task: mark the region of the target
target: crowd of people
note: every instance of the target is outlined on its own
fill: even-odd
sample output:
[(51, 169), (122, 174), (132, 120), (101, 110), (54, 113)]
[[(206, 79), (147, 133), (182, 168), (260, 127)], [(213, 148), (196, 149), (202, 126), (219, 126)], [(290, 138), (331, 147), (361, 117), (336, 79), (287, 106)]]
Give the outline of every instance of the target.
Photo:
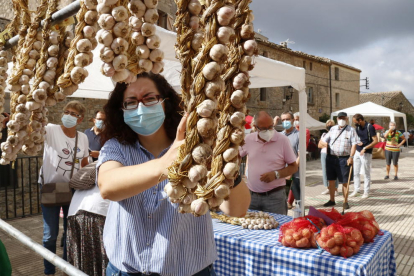
[[(187, 114), (181, 115), (180, 97), (162, 76), (143, 73), (131, 85), (117, 84), (103, 110), (96, 111), (92, 120), (95, 125), (84, 133), (77, 131), (77, 127), (85, 118), (86, 109), (80, 102), (71, 101), (64, 107), (60, 125), (48, 124), (39, 182), (41, 186), (59, 182), (68, 182), (73, 175), (91, 165), (96, 172), (95, 184), (91, 189), (75, 190), (70, 205), (42, 206), (44, 227), (43, 246), (55, 253), (59, 227), (59, 212), (63, 209), (64, 241), (63, 258), (89, 275), (215, 275), (212, 264), (217, 256), (210, 214), (196, 218), (191, 214), (178, 214), (178, 205), (169, 202), (163, 189), (167, 182), (167, 168), (176, 159), (179, 146), (184, 143)], [(230, 198), (222, 203), (220, 210), (231, 216), (243, 216), (250, 209), (286, 215), (296, 199), (297, 206), (300, 200), (299, 113), (285, 112), (274, 118), (265, 109), (254, 114), (251, 133), (246, 135), (244, 143), (239, 152), (241, 157), (247, 156), (246, 178), (238, 177), (231, 191)], [(355, 114), (350, 122), (346, 113), (340, 112), (337, 126), (333, 120), (326, 121), (326, 131), (317, 145), (321, 150), (321, 164), (323, 176), (324, 194), (329, 194), (329, 201), (323, 206), (334, 206), (340, 183), (343, 190), (347, 188), (353, 164), (354, 190), (351, 196), (355, 196), (360, 190), (360, 170), (365, 170), (363, 199), (369, 197), (372, 149), (378, 141), (374, 127), (360, 114)], [(399, 149), (405, 142), (404, 135), (395, 128), (395, 123), (391, 122), (389, 130), (385, 131), (387, 174), (388, 179), (392, 160), (397, 180)], [(44, 275), (54, 275), (56, 271), (54, 265), (44, 260)], [(311, 133), (306, 129), (307, 148)], [(283, 129), (280, 133), (274, 129), (280, 123)], [(346, 208), (351, 208), (346, 201)]]

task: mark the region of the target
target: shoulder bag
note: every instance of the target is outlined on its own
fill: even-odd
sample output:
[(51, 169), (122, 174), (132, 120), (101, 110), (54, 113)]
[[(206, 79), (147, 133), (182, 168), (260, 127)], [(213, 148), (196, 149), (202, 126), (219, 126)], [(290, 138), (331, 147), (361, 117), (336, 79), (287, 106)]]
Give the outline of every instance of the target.
[(96, 167), (97, 161), (95, 161), (82, 168), (73, 176), (69, 182), (69, 187), (78, 190), (87, 190), (92, 188), (95, 186), (96, 176)]
[[(70, 205), (73, 194), (72, 190), (69, 185), (69, 182), (49, 183), (44, 184), (43, 171), (43, 166), (42, 169), (42, 179), (41, 200), (41, 204), (47, 207), (61, 206)], [(72, 178), (73, 173), (76, 159), (77, 147), (78, 138), (78, 134), (76, 131), (74, 154), (71, 171), (70, 178)]]

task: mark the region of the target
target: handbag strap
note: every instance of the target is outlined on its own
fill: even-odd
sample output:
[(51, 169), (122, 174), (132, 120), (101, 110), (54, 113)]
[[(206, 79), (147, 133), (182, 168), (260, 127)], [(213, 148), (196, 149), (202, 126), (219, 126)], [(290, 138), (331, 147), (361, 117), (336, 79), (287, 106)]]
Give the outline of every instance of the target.
[(75, 164), (76, 158), (77, 149), (78, 137), (78, 133), (76, 130), (75, 146), (74, 151), (74, 155), (72, 165), (71, 171), (70, 178), (72, 178)]
[(341, 135), (345, 130), (346, 129), (348, 125), (346, 125), (342, 130), (340, 133), (336, 138), (332, 144), (332, 146)]

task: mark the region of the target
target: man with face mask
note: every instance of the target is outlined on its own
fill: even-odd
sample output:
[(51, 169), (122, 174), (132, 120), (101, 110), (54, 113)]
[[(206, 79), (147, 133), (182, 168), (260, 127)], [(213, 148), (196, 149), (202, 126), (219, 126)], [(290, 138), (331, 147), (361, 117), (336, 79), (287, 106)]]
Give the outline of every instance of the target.
[(84, 132), (88, 138), (89, 144), (89, 148), (90, 152), (89, 154), (94, 162), (98, 159), (100, 150), (102, 147), (100, 140), (100, 134), (104, 126), (105, 114), (103, 111), (99, 110), (95, 112), (95, 116), (92, 120), (94, 124), (93, 128), (88, 129)]
[[(287, 111), (282, 113), (281, 117), (282, 125), (284, 129), (282, 132), (285, 136), (287, 136), (291, 144), (293, 150), (297, 159), (296, 161), (299, 166), (299, 131), (295, 128), (294, 123), (294, 116), (291, 111)], [(300, 200), (300, 191), (299, 170), (296, 173), (286, 179), (287, 181), (291, 181), (291, 190), (289, 191), (288, 202), (288, 208), (291, 210), (294, 199)]]
[[(327, 147), (326, 170), (329, 183), (330, 199), (324, 206), (327, 207), (336, 205), (335, 200), (335, 180), (337, 179), (342, 185), (342, 190), (344, 191), (348, 184), (348, 179), (350, 172), (350, 167), (353, 163), (356, 147), (359, 141), (358, 137), (354, 128), (346, 124), (348, 118), (346, 112), (340, 112), (338, 115), (338, 125), (332, 127), (324, 138), (325, 141), (321, 140), (319, 143), (320, 147)], [(344, 207), (346, 210), (350, 208), (346, 198), (345, 197)]]
[[(294, 114), (294, 121), (293, 123), (295, 128), (299, 131), (299, 126), (300, 114), (301, 113), (297, 112), (295, 113)], [(310, 139), (310, 133), (309, 129), (306, 129), (306, 148), (308, 147)]]
[[(43, 163), (40, 173), (39, 183), (43, 185), (49, 185), (46, 183), (56, 183), (69, 182), (73, 165), (73, 174), (76, 174), (79, 169), (88, 164), (88, 138), (84, 133), (78, 132), (76, 128), (83, 120), (86, 109), (79, 101), (71, 101), (64, 107), (61, 119), (63, 125), (49, 124), (45, 127), (46, 132), (44, 144)], [(59, 219), (60, 209), (63, 209), (64, 216), (63, 220), (64, 242), (63, 259), (66, 260), (66, 236), (67, 218), (69, 205), (47, 207), (41, 204), (44, 225), (43, 246), (52, 252), (56, 254), (56, 242), (59, 231)], [(44, 275), (55, 275), (55, 266), (46, 260), (44, 262), (45, 268)], [(76, 140), (77, 136), (77, 146), (75, 149)], [(75, 162), (73, 162), (75, 156)]]
[(248, 156), (248, 186), (251, 192), (251, 200), (250, 209), (286, 215), (287, 213), (287, 207), (285, 187), (286, 183), (285, 177), (292, 175), (298, 170), (298, 166), (296, 162), (296, 158), (289, 140), (286, 136), (274, 130), (272, 117), (265, 111), (260, 111), (254, 116), (253, 123), (258, 132), (247, 135), (245, 139), (245, 143), (240, 149), (240, 157)]
[(361, 114), (355, 114), (353, 117), (353, 122), (355, 125), (356, 131), (360, 141), (357, 146), (354, 158), (354, 190), (350, 197), (355, 197), (358, 193), (360, 189), (360, 175), (361, 167), (364, 166), (364, 182), (365, 186), (364, 189), (364, 193), (362, 197), (364, 199), (369, 197), (370, 186), (371, 178), (370, 169), (371, 171), (372, 154), (372, 150), (378, 142), (375, 129), (372, 125), (366, 122), (364, 118)]

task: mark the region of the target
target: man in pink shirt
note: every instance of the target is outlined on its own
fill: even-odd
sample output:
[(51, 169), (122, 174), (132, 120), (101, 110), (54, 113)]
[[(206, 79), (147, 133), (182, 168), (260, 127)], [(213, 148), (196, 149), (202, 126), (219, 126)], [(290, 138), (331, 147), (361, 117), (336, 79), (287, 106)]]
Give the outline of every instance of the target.
[(296, 157), (292, 149), (289, 139), (284, 135), (275, 131), (273, 127), (273, 118), (265, 111), (259, 111), (254, 117), (253, 124), (258, 131), (247, 135), (245, 139), (245, 143), (240, 149), (240, 157), (248, 156), (248, 180), (247, 184), (251, 192), (251, 200), (250, 209), (257, 210), (285, 215), (287, 214), (287, 207), (285, 185), (285, 177), (293, 174), (298, 170), (298, 166), (296, 162)]

